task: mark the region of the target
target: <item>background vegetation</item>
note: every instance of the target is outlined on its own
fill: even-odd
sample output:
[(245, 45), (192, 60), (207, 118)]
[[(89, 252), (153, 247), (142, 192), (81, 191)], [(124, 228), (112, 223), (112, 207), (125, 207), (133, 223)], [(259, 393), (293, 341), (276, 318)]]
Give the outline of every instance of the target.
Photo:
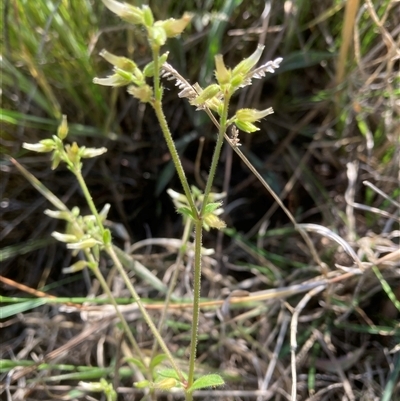
[[(204, 245), (216, 252), (205, 259), (202, 296), (210, 300), (226, 299), (233, 291), (258, 291), (279, 288), (349, 273), (348, 280), (339, 279), (309, 301), (298, 318), (297, 341), (298, 400), (400, 400), (399, 314), (400, 290), (399, 219), (400, 3), (394, 0), (265, 2), (260, 0), (190, 1), (167, 1), (150, 3), (156, 18), (178, 17), (187, 10), (195, 16), (185, 35), (168, 43), (169, 62), (191, 82), (209, 83), (213, 78), (214, 54), (223, 53), (227, 65), (233, 65), (253, 52), (258, 42), (265, 44), (264, 61), (283, 56), (281, 67), (267, 79), (249, 87), (233, 100), (238, 107), (274, 108), (275, 114), (262, 122), (260, 132), (242, 136), (242, 150), (300, 223), (326, 227), (310, 234), (327, 271), (320, 271), (303, 241), (285, 215), (247, 167), (226, 146), (214, 190), (227, 193), (224, 218), (229, 227), (223, 234), (209, 232)], [(181, 222), (166, 191), (169, 187), (181, 191), (152, 111), (129, 96), (124, 89), (109, 89), (92, 84), (93, 77), (107, 75), (110, 67), (97, 55), (102, 48), (147, 63), (150, 56), (141, 30), (123, 23), (106, 10), (100, 1), (5, 0), (1, 5), (2, 31), (1, 77), (2, 81), (1, 153), (15, 158), (69, 206), (83, 206), (82, 194), (66, 169), (50, 170), (48, 157), (33, 155), (22, 149), (22, 142), (36, 142), (55, 133), (62, 114), (68, 115), (71, 138), (83, 145), (108, 147), (108, 153), (84, 164), (85, 176), (98, 209), (110, 202), (109, 222), (116, 242), (127, 250), (154, 275), (168, 284), (176, 252), (172, 239), (181, 237)], [(1, 322), (1, 397), (17, 400), (95, 399), (76, 384), (80, 381), (98, 381), (102, 376), (115, 384), (121, 400), (141, 399), (140, 391), (131, 387), (139, 374), (123, 357), (130, 356), (117, 325), (105, 316), (88, 325), (87, 314), (68, 311), (68, 302), (82, 303), (88, 293), (100, 302), (97, 282), (87, 274), (65, 275), (61, 270), (73, 260), (63, 246), (52, 241), (49, 233), (62, 226), (42, 214), (49, 204), (20, 174), (6, 157), (1, 160)], [(222, 390), (199, 392), (198, 399), (245, 400), (291, 399), (290, 317), (304, 295), (294, 294), (284, 299), (276, 294), (266, 301), (204, 310), (200, 328), (199, 367), (203, 372), (218, 371), (228, 383)], [(173, 82), (166, 81), (165, 111), (191, 182), (201, 188), (209, 168), (216, 132), (208, 118), (178, 98)], [(165, 332), (174, 354), (183, 358), (189, 340), (190, 314), (183, 309), (171, 308)], [(132, 278), (145, 300), (153, 304), (155, 317), (164, 296), (148, 282), (133, 274)], [(129, 319), (143, 349), (151, 349), (151, 334), (134, 310)], [(191, 258), (185, 257), (176, 296), (181, 297), (190, 294)], [(115, 294), (128, 304), (124, 290), (105, 259), (103, 269)], [(362, 273), (335, 239), (334, 233), (344, 239), (364, 263)]]

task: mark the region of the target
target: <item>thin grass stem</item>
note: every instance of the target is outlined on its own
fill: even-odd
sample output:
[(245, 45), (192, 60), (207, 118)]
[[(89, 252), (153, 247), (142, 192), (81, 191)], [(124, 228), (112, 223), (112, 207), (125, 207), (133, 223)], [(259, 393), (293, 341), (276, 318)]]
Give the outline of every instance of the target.
[(175, 361), (172, 355), (157, 329), (146, 309), (143, 304), (138, 294), (135, 289), (131, 283), (129, 278), (115, 252), (112, 245), (108, 245), (105, 250), (113, 261), (124, 282), (138, 306), (141, 312), (144, 319), (148, 325), (152, 333), (158, 342), (163, 351), (166, 355), (171, 365), (177, 374), (180, 380), (184, 382), (184, 378), (181, 371)]
[[(96, 267), (91, 269), (95, 275), (101, 286), (103, 290), (106, 294), (109, 300), (114, 307), (117, 315), (132, 346), (142, 363), (145, 364), (145, 359), (143, 354), (138, 344), (133, 336), (128, 324), (126, 320), (120, 310), (118, 304), (108, 286), (106, 281), (97, 265)], [(95, 262), (93, 255), (88, 251), (85, 252), (87, 259), (91, 262)]]

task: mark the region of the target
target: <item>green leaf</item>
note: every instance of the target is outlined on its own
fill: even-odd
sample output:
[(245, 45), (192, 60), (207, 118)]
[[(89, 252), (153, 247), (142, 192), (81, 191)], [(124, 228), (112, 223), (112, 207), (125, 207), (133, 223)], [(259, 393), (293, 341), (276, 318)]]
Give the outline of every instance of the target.
[[(143, 72), (144, 76), (147, 77), (153, 77), (154, 75), (154, 61), (151, 61), (144, 67)], [(165, 53), (159, 57), (159, 66), (161, 67), (166, 61), (168, 57), (169, 52), (167, 52)]]
[[(180, 379), (177, 373), (174, 369), (170, 368), (166, 368), (166, 369), (161, 370), (158, 372), (159, 377), (172, 378), (177, 380), (181, 380)], [(182, 374), (185, 380), (187, 380), (187, 376), (183, 371)]]
[(195, 390), (202, 389), (202, 388), (218, 386), (226, 384), (224, 382), (224, 381), (221, 376), (220, 376), (216, 374), (210, 374), (201, 377), (195, 381), (191, 387), (190, 386), (189, 392), (193, 392)]
[(207, 204), (205, 208), (205, 214), (213, 213), (216, 210), (220, 207), (222, 206), (222, 202), (211, 202)]
[(149, 368), (152, 370), (157, 366), (163, 362), (168, 357), (164, 354), (158, 354), (151, 360)]
[(0, 250), (0, 262), (2, 262), (13, 257), (18, 256), (43, 248), (52, 244), (56, 242), (54, 238), (47, 238), (45, 239), (30, 240), (23, 242), (19, 243), (15, 245), (11, 245)]
[(15, 315), (19, 313), (22, 313), (35, 308), (44, 304), (47, 303), (47, 299), (44, 299), (40, 298), (38, 299), (33, 299), (29, 301), (25, 302), (21, 302), (17, 304), (14, 304), (0, 307), (0, 319), (2, 319), (10, 317)]
[(177, 209), (177, 212), (183, 215), (184, 216), (189, 218), (193, 220), (194, 218), (194, 217), (190, 208), (186, 207), (181, 207)]
[(143, 381), (133, 383), (135, 384), (133, 385), (137, 388), (145, 388), (150, 387), (151, 383), (147, 380), (143, 380)]
[(109, 229), (105, 229), (104, 233), (103, 234), (103, 241), (105, 245), (110, 245), (112, 240), (112, 238), (111, 233)]
[(132, 363), (138, 367), (142, 372), (144, 372), (146, 371), (146, 367), (139, 359), (132, 357), (127, 357), (123, 359), (127, 362), (128, 362)]

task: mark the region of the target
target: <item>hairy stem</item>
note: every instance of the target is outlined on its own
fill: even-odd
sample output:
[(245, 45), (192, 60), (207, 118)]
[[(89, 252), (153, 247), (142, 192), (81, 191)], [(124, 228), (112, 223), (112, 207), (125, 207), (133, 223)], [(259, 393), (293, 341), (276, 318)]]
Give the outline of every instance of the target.
[[(178, 255), (175, 262), (175, 269), (171, 278), (167, 294), (165, 299), (163, 308), (161, 316), (157, 327), (160, 334), (162, 335), (163, 326), (167, 316), (168, 308), (172, 295), (177, 283), (180, 270), (180, 266), (188, 243), (193, 226), (191, 219), (187, 219), (185, 226), (184, 233), (182, 237), (182, 244), (179, 250)], [(152, 350), (152, 358), (154, 357), (157, 351), (158, 343), (155, 341)]]
[(159, 67), (160, 69), (159, 60), (159, 51), (153, 49), (154, 73), (154, 101), (151, 103), (154, 109), (162, 131), (168, 148), (185, 194), (185, 195), (188, 200), (193, 216), (197, 217), (198, 214), (189, 185), (183, 168), (174, 142), (165, 117), (162, 107), (162, 89), (160, 84)]
[(224, 105), (222, 113), (220, 119), (218, 136), (213, 156), (209, 174), (204, 193), (204, 197), (200, 215), (202, 218), (203, 216), (210, 192), (211, 192), (212, 186), (216, 171), (223, 143), (224, 137), (227, 127), (226, 125), (227, 121), (230, 98), (230, 96), (227, 92), (224, 97)]
[[(194, 270), (193, 311), (192, 329), (189, 366), (188, 383), (187, 388), (188, 386), (189, 390), (193, 383), (194, 379), (194, 372), (196, 356), (198, 336), (198, 330), (200, 306), (201, 273), (201, 255), (203, 222), (200, 218), (195, 225), (195, 253)], [(187, 395), (187, 399), (191, 399), (191, 393)]]
[[(198, 337), (198, 333), (199, 315), (200, 309), (199, 305), (200, 301), (201, 277), (201, 257), (202, 237), (204, 212), (212, 186), (216, 171), (223, 143), (227, 120), (230, 97), (228, 93), (226, 93), (224, 99), (224, 105), (220, 120), (219, 132), (213, 156), (209, 174), (204, 193), (203, 203), (201, 209), (199, 218), (196, 222), (195, 229), (195, 254), (194, 277), (194, 286), (193, 315), (191, 341), (188, 382), (188, 388), (189, 390), (194, 381), (194, 371), (196, 356)], [(192, 394), (191, 392), (187, 394), (187, 400), (192, 400)]]

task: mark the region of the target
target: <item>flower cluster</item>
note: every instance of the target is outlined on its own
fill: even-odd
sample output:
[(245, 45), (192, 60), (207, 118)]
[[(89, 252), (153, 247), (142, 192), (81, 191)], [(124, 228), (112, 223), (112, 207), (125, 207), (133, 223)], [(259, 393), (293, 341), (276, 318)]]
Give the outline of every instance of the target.
[[(279, 68), (282, 58), (278, 58), (256, 68), (254, 68), (260, 58), (264, 48), (263, 44), (258, 46), (255, 52), (232, 69), (225, 66), (222, 55), (215, 55), (215, 62), (216, 67), (215, 74), (217, 82), (210, 85), (203, 89), (198, 83), (191, 85), (168, 63), (164, 63), (162, 67), (161, 76), (167, 78), (168, 80), (175, 79), (176, 83), (180, 90), (179, 97), (184, 97), (188, 99), (191, 104), (197, 107), (197, 110), (209, 109), (221, 115), (223, 107), (223, 100), (226, 96), (230, 97), (240, 88), (251, 85), (253, 79), (259, 79), (265, 76), (266, 73), (274, 73), (275, 69)], [(250, 109), (246, 108), (237, 111), (233, 117), (228, 120), (228, 125), (234, 124), (241, 130), (250, 133), (259, 130), (253, 123), (273, 113), (273, 109), (269, 108), (262, 110)]]
[[(221, 199), (225, 198), (226, 194), (224, 193), (209, 193), (209, 201), (206, 206), (203, 217), (203, 227), (208, 231), (212, 228), (222, 229), (226, 227), (226, 223), (218, 217), (224, 212)], [(185, 195), (168, 188), (167, 192), (171, 198), (178, 212), (187, 218), (195, 220), (197, 216), (193, 216), (192, 212), (189, 206), (189, 203)], [(196, 187), (192, 186), (192, 191), (196, 205), (200, 206), (204, 200), (204, 196), (200, 190)]]
[(107, 151), (106, 147), (96, 148), (87, 148), (83, 146), (79, 147), (75, 141), (71, 144), (64, 145), (63, 141), (67, 136), (68, 132), (67, 117), (64, 115), (61, 123), (58, 129), (57, 135), (52, 135), (54, 137), (42, 140), (35, 144), (25, 143), (22, 145), (25, 149), (40, 153), (44, 153), (53, 152), (52, 157), (52, 164), (51, 168), (54, 170), (58, 166), (61, 161), (65, 162), (69, 168), (76, 167), (80, 168), (82, 158), (91, 158), (99, 156)]
[[(154, 21), (154, 17), (151, 10), (147, 5), (143, 5), (141, 8), (133, 6), (127, 3), (123, 3), (113, 0), (103, 0), (104, 5), (122, 19), (132, 24), (144, 26), (147, 31), (149, 42), (153, 50), (159, 50), (161, 46), (166, 43), (167, 38), (175, 37), (181, 34), (191, 20), (191, 14), (186, 13), (179, 19), (170, 18), (166, 20)], [(144, 103), (150, 102), (153, 96), (153, 89), (146, 82), (146, 78), (154, 76), (154, 62), (147, 63), (142, 72), (138, 67), (135, 62), (127, 58), (114, 55), (104, 50), (99, 54), (114, 66), (113, 74), (105, 78), (94, 78), (93, 82), (100, 85), (117, 87), (122, 86), (128, 86), (128, 93)], [(160, 66), (165, 63), (169, 53), (165, 53), (159, 57), (158, 63)]]
[[(79, 208), (75, 207), (70, 211), (58, 211), (46, 209), (44, 213), (49, 217), (66, 221), (67, 225), (65, 233), (58, 232), (54, 231), (51, 235), (58, 241), (66, 243), (66, 247), (73, 251), (74, 257), (80, 250), (91, 249), (94, 255), (98, 256), (100, 251), (106, 243), (110, 241), (109, 235), (109, 230), (102, 231), (98, 225), (95, 216), (91, 215), (81, 216)], [(63, 273), (71, 273), (79, 271), (87, 267), (91, 267), (90, 262), (83, 260), (79, 261), (63, 269)], [(106, 204), (100, 212), (99, 216), (102, 222), (104, 222), (110, 209), (110, 204)]]
[(192, 15), (190, 13), (186, 13), (179, 19), (170, 18), (166, 20), (154, 21), (154, 17), (149, 6), (144, 5), (140, 8), (127, 3), (123, 3), (113, 0), (102, 0), (106, 7), (125, 21), (126, 21), (135, 25), (143, 25), (147, 30), (148, 35), (152, 45), (159, 48), (166, 43), (167, 38), (171, 38), (180, 35), (192, 19)]

